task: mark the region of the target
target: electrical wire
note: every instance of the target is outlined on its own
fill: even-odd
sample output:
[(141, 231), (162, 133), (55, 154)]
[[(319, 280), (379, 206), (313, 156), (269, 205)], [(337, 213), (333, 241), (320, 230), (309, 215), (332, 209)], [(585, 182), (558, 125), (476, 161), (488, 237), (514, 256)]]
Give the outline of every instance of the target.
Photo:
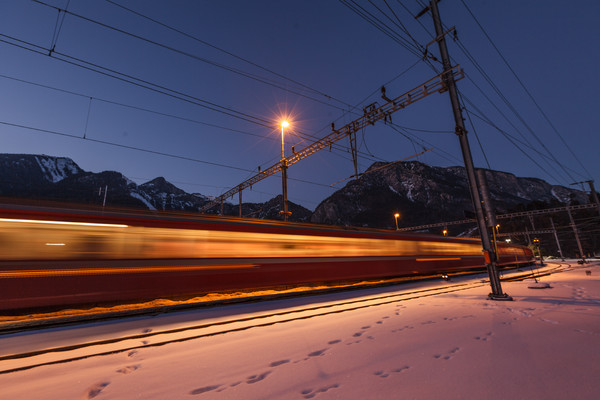
[[(49, 134), (80, 140), (116, 147), (156, 155), (188, 161), (245, 172), (255, 172), (246, 168), (245, 168), (189, 157), (137, 147), (98, 139), (88, 138), (90, 137), (84, 138), (78, 135), (52, 130), (28, 126), (26, 125), (13, 123), (6, 121), (0, 121), (0, 125), (1, 125)], [(291, 180), (314, 185), (329, 188), (328, 185), (306, 180), (288, 177), (289, 180)]]
[[(507, 106), (523, 124), (531, 134), (550, 155), (550, 159), (563, 170), (566, 175), (570, 176), (566, 168), (558, 160), (546, 147), (535, 133), (516, 110), (479, 64), (462, 43), (459, 39), (458, 42), (458, 47), (490, 85)], [(479, 90), (493, 107), (506, 119), (516, 132), (520, 134), (526, 143), (528, 143), (528, 147), (533, 148), (531, 144), (521, 132), (506, 116), (472, 79), (468, 74), (467, 77)], [(435, 36), (417, 19), (417, 20), (424, 31), (428, 33), (431, 38)], [(399, 0), (396, 2), (401, 5), (409, 15), (413, 16), (409, 9)], [(549, 164), (552, 169), (556, 170), (547, 157), (542, 157), (542, 160)], [(426, 7), (422, 1), (417, 1), (422, 7)], [(548, 171), (543, 168), (540, 169), (546, 172)], [(558, 180), (559, 181), (565, 181), (562, 179)]]
[[(104, 67), (69, 55), (61, 52), (55, 51), (51, 57), (52, 59), (70, 64), (103, 75), (158, 93), (217, 112), (264, 127), (271, 127), (272, 123), (268, 120), (238, 111), (228, 107), (221, 106), (215, 103), (163, 86), (151, 83), (145, 80)], [(11, 40), (6, 40), (0, 39), (0, 41), (38, 54), (46, 55), (49, 50), (41, 46), (0, 33), (0, 36)]]
[(211, 127), (220, 129), (245, 135), (258, 137), (262, 139), (277, 141), (277, 139), (270, 136), (266, 136), (223, 126), (209, 123), (197, 120), (146, 108), (103, 98), (91, 96), (85, 94), (59, 88), (35, 82), (25, 80), (18, 78), (0, 74), (0, 77), (22, 83), (68, 94), (96, 101), (136, 110), (170, 118), (178, 120)]
[(568, 144), (544, 111), (520, 78), (504, 56), (500, 51), (484, 28), (468, 6), (464, 0), (461, 0), (462, 3), (492, 46), (496, 51), (505, 64), (523, 89), (547, 122), (573, 157), (580, 165), (590, 178), (591, 176), (590, 172), (585, 167), (578, 157), (577, 157)]
[[(130, 32), (84, 16), (65, 10), (61, 11), (72, 16), (97, 25), (102, 27), (145, 42), (190, 58), (203, 62), (242, 76), (277, 88), (311, 100), (340, 110), (345, 110), (343, 108), (321, 100), (317, 99), (282, 86), (265, 78), (231, 67), (207, 59), (193, 54), (135, 34)], [(43, 2), (40, 0), (31, 0), (43, 6), (61, 10), (56, 7)]]
[(332, 96), (315, 89), (307, 85), (290, 78), (274, 71), (233, 53), (190, 34), (159, 21), (132, 9), (124, 6), (112, 0), (105, 0), (105, 1), (131, 13), (161, 26), (198, 42), (228, 55), (237, 59), (283, 79), (322, 96), (328, 99), (334, 100), (348, 106), (346, 103)]

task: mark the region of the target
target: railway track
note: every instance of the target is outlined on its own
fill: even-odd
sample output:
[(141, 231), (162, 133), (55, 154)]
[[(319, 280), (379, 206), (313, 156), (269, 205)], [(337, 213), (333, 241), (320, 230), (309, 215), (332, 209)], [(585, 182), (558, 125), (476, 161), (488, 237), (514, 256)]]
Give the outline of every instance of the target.
[[(268, 307), (258, 313), (205, 318), (197, 321), (204, 316), (198, 315), (192, 320), (180, 325), (166, 325), (161, 329), (138, 329), (126, 328), (130, 331), (117, 330), (91, 339), (83, 339), (76, 343), (64, 344), (57, 340), (53, 345), (51, 340), (41, 340), (39, 344), (10, 346), (12, 342), (16, 343), (23, 342), (23, 335), (48, 335), (55, 338), (60, 337), (60, 330), (46, 328), (40, 331), (15, 333), (0, 335), (0, 340), (4, 349), (0, 355), (0, 374), (2, 374), (54, 364), (62, 363), (121, 352), (130, 352), (145, 348), (158, 346), (255, 328), (353, 311), (359, 309), (460, 291), (488, 285), (488, 281), (481, 275), (473, 277), (457, 279), (454, 283), (432, 284), (428, 287), (414, 287), (399, 291), (378, 293), (373, 289), (367, 291), (374, 292), (357, 297), (361, 293), (353, 293), (351, 297), (338, 295), (341, 299), (333, 300), (317, 299), (322, 303), (312, 303), (292, 306), (285, 309), (272, 309)], [(551, 264), (537, 271), (516, 271), (505, 275), (504, 280), (519, 280), (551, 274), (572, 267), (568, 264)], [(98, 324), (79, 328), (92, 332), (98, 328)], [(146, 321), (154, 324), (160, 321)]]

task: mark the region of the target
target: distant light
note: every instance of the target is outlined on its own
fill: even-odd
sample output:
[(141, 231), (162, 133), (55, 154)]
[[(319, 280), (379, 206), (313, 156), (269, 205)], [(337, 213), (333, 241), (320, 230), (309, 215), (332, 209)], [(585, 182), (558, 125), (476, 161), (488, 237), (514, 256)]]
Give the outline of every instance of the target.
[(64, 246), (67, 244), (63, 243), (45, 243), (46, 246)]
[(61, 221), (39, 220), (17, 219), (12, 219), (0, 218), (0, 222), (11, 222), (26, 223), (49, 224), (64, 225), (87, 226), (112, 227), (128, 227), (128, 225), (120, 224), (95, 223), (77, 222)]
[(283, 120), (281, 123), (282, 128), (286, 128), (289, 127), (290, 124), (289, 123), (287, 120)]
[(396, 218), (397, 218), (401, 215), (399, 213), (395, 213), (394, 216)]

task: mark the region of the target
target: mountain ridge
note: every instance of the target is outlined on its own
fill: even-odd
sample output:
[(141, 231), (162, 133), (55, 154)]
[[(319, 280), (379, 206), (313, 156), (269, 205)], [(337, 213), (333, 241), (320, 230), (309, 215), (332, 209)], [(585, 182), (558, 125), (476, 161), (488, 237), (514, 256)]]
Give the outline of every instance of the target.
[[(412, 226), (443, 221), (459, 220), (473, 216), (473, 209), (464, 168), (459, 166), (445, 167), (430, 166), (417, 161), (387, 164), (378, 162), (371, 165), (360, 178), (350, 181), (341, 189), (322, 201), (313, 212), (290, 201), (291, 221), (392, 229), (395, 222), (393, 216), (398, 211), (402, 216), (398, 222), (400, 226)], [(196, 212), (209, 201), (209, 197), (196, 193), (190, 194), (170, 183), (162, 176), (138, 185), (117, 171), (105, 171), (97, 173), (84, 171), (71, 158), (26, 154), (0, 154), (0, 167), (4, 172), (0, 187), (0, 196), (66, 201), (104, 206), (106, 200), (112, 205), (155, 210), (173, 210)], [(484, 169), (495, 210), (499, 213), (504, 213), (516, 206), (537, 202), (560, 204), (588, 203), (587, 194), (578, 190), (550, 184), (539, 178), (521, 178), (506, 172)], [(280, 211), (281, 195), (262, 203), (242, 203), (242, 215), (265, 219), (281, 219)], [(228, 203), (223, 203), (223, 215), (239, 215), (239, 206)], [(215, 208), (208, 213), (220, 213), (220, 209)]]

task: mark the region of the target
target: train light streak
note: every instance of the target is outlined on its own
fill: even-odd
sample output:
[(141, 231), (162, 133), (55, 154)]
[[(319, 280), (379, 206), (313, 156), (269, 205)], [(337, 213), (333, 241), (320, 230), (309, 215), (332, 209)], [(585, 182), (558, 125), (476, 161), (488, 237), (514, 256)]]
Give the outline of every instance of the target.
[(41, 220), (17, 219), (12, 219), (0, 218), (0, 222), (19, 223), (49, 224), (64, 225), (83, 226), (106, 227), (112, 227), (125, 228), (129, 225), (121, 224), (96, 223), (82, 222), (63, 221)]
[(34, 278), (39, 277), (62, 276), (102, 275), (153, 273), (161, 272), (166, 273), (189, 271), (214, 270), (247, 269), (260, 268), (258, 264), (226, 264), (222, 265), (192, 265), (170, 266), (152, 266), (124, 268), (90, 268), (66, 269), (42, 269), (14, 271), (4, 271), (0, 272), (0, 278)]
[[(107, 214), (79, 213), (75, 210), (0, 208), (0, 304), (0, 310), (20, 310), (47, 307), (56, 308), (77, 305), (192, 297), (208, 293), (307, 284), (319, 284), (416, 275), (444, 273), (480, 267), (484, 264), (479, 240), (473, 239), (402, 233), (386, 230), (364, 230), (297, 224), (284, 225), (276, 223), (196, 217), (192, 218), (164, 216), (137, 218), (137, 214)], [(499, 246), (500, 264), (530, 264), (534, 259), (530, 249), (503, 243)]]

